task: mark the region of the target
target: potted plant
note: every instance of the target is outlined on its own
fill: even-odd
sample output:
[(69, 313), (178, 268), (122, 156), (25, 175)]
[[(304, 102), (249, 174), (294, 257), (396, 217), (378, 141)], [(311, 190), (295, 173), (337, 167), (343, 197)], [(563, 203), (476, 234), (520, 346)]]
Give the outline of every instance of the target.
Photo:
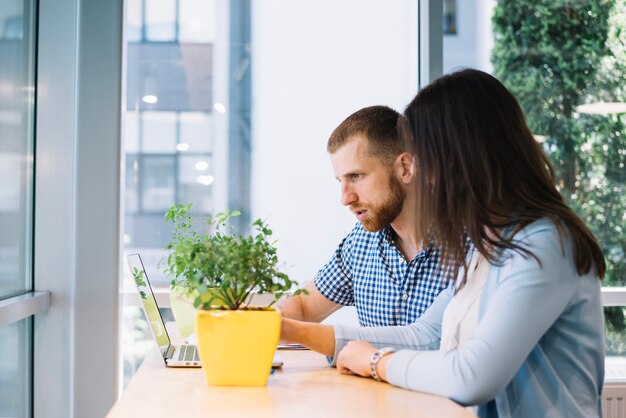
[[(172, 206), (165, 215), (166, 221), (173, 223), (173, 236), (166, 248), (170, 253), (167, 259), (167, 267), (164, 272), (171, 277), (169, 297), (172, 312), (181, 337), (187, 337), (195, 332), (195, 312), (194, 301), (199, 295), (192, 283), (193, 276), (202, 273), (196, 266), (198, 259), (195, 255), (201, 253), (205, 248), (203, 244), (209, 236), (197, 232), (192, 229), (192, 219), (190, 213), (192, 204), (186, 206), (178, 205)], [(219, 303), (214, 300), (214, 304)]]
[(194, 278), (205, 275), (203, 256), (209, 248), (206, 244), (213, 240), (211, 233), (215, 226), (213, 221), (218, 217), (228, 216), (233, 217), (239, 216), (240, 212), (236, 211), (217, 214), (215, 219), (208, 217), (205, 226), (207, 233), (201, 233), (192, 229), (192, 217), (190, 213), (192, 204), (187, 205), (175, 205), (169, 208), (165, 216), (166, 221), (173, 224), (173, 237), (165, 249), (170, 252), (166, 260), (167, 267), (164, 272), (173, 278), (170, 282), (170, 306), (181, 337), (187, 337), (195, 332), (195, 322), (196, 308), (194, 304), (196, 298), (201, 297), (202, 302), (208, 302), (210, 297), (217, 296), (210, 301), (212, 305), (220, 305), (224, 302), (219, 299), (219, 295), (213, 293), (211, 289), (201, 296), (194, 283)]
[[(219, 213), (207, 218), (207, 233), (200, 233), (192, 230), (192, 219), (189, 213), (190, 205), (176, 205), (167, 212), (166, 219), (174, 225), (173, 239), (168, 248), (171, 252), (167, 259), (167, 272), (174, 276), (172, 283), (174, 287), (184, 287), (189, 295), (193, 295), (196, 312), (196, 330), (199, 352), (207, 382), (211, 385), (234, 385), (257, 386), (265, 385), (271, 369), (272, 358), (280, 336), (280, 313), (271, 307), (278, 299), (295, 287), (296, 283), (278, 269), (277, 249), (271, 238), (272, 232), (262, 220), (258, 219), (252, 223), (253, 233), (247, 237), (236, 234), (230, 221), (232, 217), (241, 215), (238, 211)], [(248, 306), (252, 293), (264, 293), (273, 295), (267, 307)], [(298, 288), (294, 294), (304, 291)]]

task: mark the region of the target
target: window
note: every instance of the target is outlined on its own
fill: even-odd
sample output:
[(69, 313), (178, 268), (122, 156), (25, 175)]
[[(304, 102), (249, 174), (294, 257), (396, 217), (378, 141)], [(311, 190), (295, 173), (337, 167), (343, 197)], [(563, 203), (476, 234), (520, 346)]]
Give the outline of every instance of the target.
[(30, 416), (32, 412), (32, 320), (29, 314), (23, 315), (25, 300), (23, 295), (32, 290), (33, 166), (34, 63), (35, 57), (35, 14), (36, 6), (32, 0), (11, 0), (0, 3), (0, 114), (0, 232), (0, 323), (0, 351), (13, 354), (0, 360), (0, 416)]
[[(228, 128), (216, 126), (215, 118), (227, 111), (237, 117), (238, 109), (226, 109), (226, 99), (218, 102), (216, 98), (216, 84), (228, 82), (216, 75), (222, 66), (228, 66), (229, 52), (220, 55), (216, 47), (229, 41), (218, 36), (217, 2), (192, 0), (129, 0), (126, 26), (128, 31), (126, 112), (125, 117), (126, 169), (125, 242), (127, 252), (141, 252), (155, 285), (166, 286), (168, 282), (158, 265), (170, 236), (170, 230), (164, 222), (165, 211), (175, 203), (193, 203), (193, 212), (206, 215), (216, 207), (216, 200), (220, 201), (219, 206), (224, 206), (226, 197), (215, 195), (213, 182), (217, 179), (224, 183), (225, 174), (216, 172), (217, 168), (214, 162), (216, 144), (229, 142)], [(244, 183), (248, 180), (235, 169), (232, 174), (235, 182)]]
[(3, 232), (0, 237), (0, 297), (24, 292), (31, 289), (31, 270), (32, 226), (32, 212), (33, 102), (32, 92), (33, 78), (34, 42), (31, 11), (32, 3), (28, 1), (11, 1), (3, 3), (0, 9), (0, 48), (3, 59), (0, 65), (0, 194), (0, 228)]
[[(127, 88), (125, 100), (125, 222), (124, 241), (126, 253), (140, 252), (157, 293), (168, 288), (169, 280), (163, 273), (162, 262), (172, 231), (163, 218), (167, 209), (176, 203), (193, 204), (193, 215), (205, 215), (229, 205), (249, 214), (249, 199), (246, 194), (240, 195), (229, 193), (226, 184), (232, 185), (232, 190), (248, 190), (249, 173), (237, 166), (229, 167), (226, 158), (239, 158), (238, 163), (249, 167), (249, 149), (241, 149), (240, 142), (250, 143), (250, 105), (249, 68), (241, 67), (240, 62), (249, 62), (249, 3), (240, 1), (222, 3), (202, 0), (129, 0), (127, 6)], [(124, 370), (126, 383), (150, 346), (148, 330), (137, 304), (123, 308), (123, 341), (137, 341), (136, 345), (123, 343)], [(132, 295), (136, 290), (126, 271), (123, 291)]]
[(0, 416), (16, 416), (26, 417), (31, 415), (31, 403), (32, 395), (31, 390), (32, 368), (31, 348), (32, 340), (32, 319), (27, 318), (0, 328), (0, 348), (6, 353), (14, 353), (10, 355), (4, 355), (0, 360)]
[(457, 35), (457, 27), (456, 4), (456, 0), (443, 0), (443, 35)]
[[(603, 279), (606, 323), (607, 377), (614, 376), (611, 364), (623, 364), (626, 353), (626, 255), (626, 202), (623, 197), (626, 180), (626, 95), (622, 82), (626, 77), (626, 52), (623, 41), (623, 33), (626, 28), (626, 3), (622, 1), (564, 3), (525, 1), (491, 3), (477, 1), (458, 3), (459, 31), (456, 37), (444, 36), (444, 73), (461, 66), (478, 68), (494, 74), (512, 91), (524, 108), (530, 128), (547, 153), (556, 169), (561, 192), (566, 200), (591, 228), (604, 250), (608, 266), (607, 276)], [(621, 370), (621, 377), (626, 376), (626, 370)]]
[[(338, 203), (338, 190), (324, 144), (335, 127), (348, 115), (365, 106), (384, 103), (401, 111), (417, 91), (417, 32), (418, 4), (412, 0), (393, 1), (369, 0), (366, 8), (360, 0), (332, 2), (229, 1), (178, 1), (177, 30), (175, 37), (157, 41), (146, 35), (143, 1), (129, 0), (127, 27), (129, 36), (126, 110), (126, 251), (140, 251), (151, 280), (166, 287), (168, 282), (159, 263), (170, 232), (163, 219), (162, 202), (148, 211), (145, 199), (157, 197), (182, 203), (194, 203), (193, 208), (201, 214), (223, 209), (240, 210), (246, 217), (237, 218), (243, 231), (253, 218), (266, 218), (272, 227), (286, 271), (299, 281), (309, 280), (330, 257), (342, 236), (354, 225), (354, 218)], [(145, 134), (145, 115), (172, 118), (150, 135)], [(136, 334), (143, 334), (144, 327), (137, 325), (143, 314), (139, 313), (127, 321)], [(130, 297), (135, 290), (131, 282), (124, 290)], [(150, 166), (152, 157), (160, 159)]]

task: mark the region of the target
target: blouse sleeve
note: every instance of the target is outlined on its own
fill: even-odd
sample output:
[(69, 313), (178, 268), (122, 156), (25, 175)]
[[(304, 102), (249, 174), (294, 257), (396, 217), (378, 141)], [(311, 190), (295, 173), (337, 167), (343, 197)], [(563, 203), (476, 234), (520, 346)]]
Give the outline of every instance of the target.
[(575, 271), (568, 240), (564, 240), (566, 251), (562, 245), (556, 228), (552, 225), (525, 235), (524, 244), (538, 259), (514, 252), (500, 267), (493, 267), (488, 280), (496, 280), (495, 288), (488, 301), (474, 333), (461, 348), (445, 352), (402, 350), (394, 354), (387, 364), (387, 377), (389, 382), (400, 387), (442, 395), (466, 405), (480, 404), (493, 398), (508, 384), (536, 344), (566, 308), (581, 278)]
[(335, 337), (335, 351), (334, 360), (341, 350), (349, 341), (358, 340), (366, 340), (378, 347), (392, 346), (399, 349), (438, 350), (440, 341), (442, 316), (447, 305), (454, 294), (454, 285), (451, 281), (449, 286), (436, 297), (433, 303), (416, 322), (407, 326), (381, 327), (360, 327), (340, 325), (334, 325)]

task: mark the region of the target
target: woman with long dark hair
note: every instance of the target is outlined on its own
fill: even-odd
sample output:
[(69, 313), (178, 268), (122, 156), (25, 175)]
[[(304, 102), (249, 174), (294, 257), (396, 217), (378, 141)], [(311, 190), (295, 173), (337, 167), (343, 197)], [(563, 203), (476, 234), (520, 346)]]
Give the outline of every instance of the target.
[(335, 357), (339, 371), (380, 379), (401, 387), (446, 396), (465, 405), (477, 405), (479, 416), (518, 417), (550, 416), (587, 417), (600, 415), (600, 397), (604, 375), (604, 337), (600, 282), (606, 270), (602, 252), (590, 230), (564, 202), (557, 189), (552, 167), (527, 127), (521, 108), (510, 92), (494, 77), (476, 70), (465, 70), (441, 77), (420, 91), (405, 111), (404, 129), (414, 151), (416, 176), (420, 179), (418, 194), (419, 232), (438, 246), (450, 264), (459, 266), (456, 278), (417, 322), (405, 327), (365, 328), (284, 322), (284, 340), (294, 339)]

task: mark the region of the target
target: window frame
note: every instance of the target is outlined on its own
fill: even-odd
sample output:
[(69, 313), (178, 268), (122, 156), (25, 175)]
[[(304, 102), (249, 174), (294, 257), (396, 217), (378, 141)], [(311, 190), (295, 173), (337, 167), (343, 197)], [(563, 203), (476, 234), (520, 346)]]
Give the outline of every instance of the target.
[(106, 415), (117, 398), (119, 329), (119, 291), (121, 235), (120, 194), (122, 190), (121, 172), (121, 128), (124, 0), (93, 2), (84, 0), (72, 0), (60, 3), (40, 2), (39, 8), (36, 110), (35, 208), (34, 279), (36, 290), (44, 290), (52, 293), (50, 308), (42, 315), (34, 316), (34, 350), (33, 415), (57, 418)]

